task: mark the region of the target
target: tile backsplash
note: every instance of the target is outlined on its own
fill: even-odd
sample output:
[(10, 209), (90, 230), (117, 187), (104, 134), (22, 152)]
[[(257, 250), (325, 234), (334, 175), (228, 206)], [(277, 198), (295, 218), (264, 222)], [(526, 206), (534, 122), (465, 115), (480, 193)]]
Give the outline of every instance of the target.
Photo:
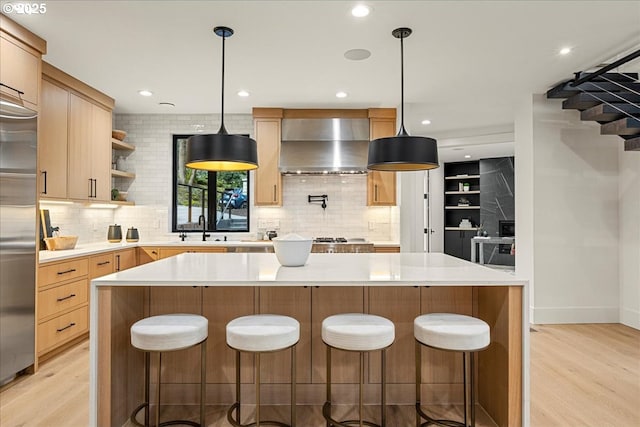
[[(105, 242), (108, 226), (115, 223), (120, 224), (124, 233), (129, 226), (138, 228), (141, 242), (177, 238), (170, 233), (172, 186), (172, 134), (215, 133), (219, 126), (219, 114), (176, 115), (172, 114), (115, 114), (115, 127), (128, 133), (125, 141), (135, 146), (135, 151), (130, 153), (114, 152), (115, 156), (124, 155), (125, 171), (134, 172), (136, 176), (134, 180), (114, 179), (114, 187), (128, 192), (128, 199), (135, 202), (136, 206), (122, 206), (117, 209), (96, 209), (77, 204), (71, 205), (42, 204), (41, 208), (50, 209), (52, 226), (60, 226), (62, 234), (79, 235), (78, 244)], [(251, 233), (226, 233), (231, 240), (238, 239), (255, 238), (258, 228), (276, 228), (280, 235), (292, 232), (313, 236), (326, 236), (363, 237), (375, 241), (399, 241), (399, 207), (366, 207), (366, 175), (328, 175), (324, 176), (283, 176), (283, 207), (251, 207), (250, 224)], [(253, 120), (250, 114), (225, 114), (225, 125), (230, 133), (253, 134)], [(328, 195), (326, 210), (316, 203), (308, 203), (308, 195), (323, 195)]]

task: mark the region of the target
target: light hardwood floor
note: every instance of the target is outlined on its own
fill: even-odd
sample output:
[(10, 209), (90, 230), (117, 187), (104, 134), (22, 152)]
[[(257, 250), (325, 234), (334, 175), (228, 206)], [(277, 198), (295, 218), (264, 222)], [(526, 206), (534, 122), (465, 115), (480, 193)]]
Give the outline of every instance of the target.
[[(531, 336), (531, 427), (633, 427), (640, 426), (640, 331), (617, 324), (591, 324), (587, 325), (557, 325), (535, 326)], [(0, 427), (32, 426), (63, 427), (87, 426), (88, 422), (88, 342), (84, 342), (42, 365), (38, 373), (17, 381), (15, 385), (0, 392)], [(389, 412), (390, 426), (413, 427), (413, 408), (409, 406), (391, 406)], [(324, 426), (319, 407), (300, 407), (298, 425), (302, 427)], [(210, 427), (220, 427), (229, 425), (224, 419), (224, 408), (210, 407), (207, 412)], [(287, 408), (276, 408), (278, 418), (287, 419)], [(477, 427), (491, 425), (481, 413)], [(458, 409), (444, 408), (445, 414), (456, 413)], [(251, 411), (245, 410), (247, 416)]]

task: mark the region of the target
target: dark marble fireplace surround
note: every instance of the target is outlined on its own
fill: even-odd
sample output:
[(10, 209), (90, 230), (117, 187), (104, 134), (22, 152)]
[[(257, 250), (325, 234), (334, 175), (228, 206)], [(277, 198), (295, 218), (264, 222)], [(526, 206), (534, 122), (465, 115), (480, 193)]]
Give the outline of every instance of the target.
[[(480, 216), (483, 229), (487, 231), (489, 236), (499, 236), (499, 220), (515, 220), (514, 157), (481, 159), (479, 163), (480, 179)], [(500, 247), (504, 251), (510, 249), (505, 245), (484, 245), (484, 263), (502, 265), (515, 265), (515, 257), (508, 254), (500, 253)]]

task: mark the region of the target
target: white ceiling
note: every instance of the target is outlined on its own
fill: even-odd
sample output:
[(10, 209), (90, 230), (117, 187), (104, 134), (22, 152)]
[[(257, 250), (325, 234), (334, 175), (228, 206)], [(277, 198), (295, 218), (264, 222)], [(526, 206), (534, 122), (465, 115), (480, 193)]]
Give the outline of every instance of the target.
[[(251, 107), (336, 108), (397, 107), (400, 103), (400, 43), (390, 32), (403, 25), (413, 29), (413, 33), (405, 42), (405, 123), (409, 134), (442, 137), (477, 134), (476, 129), (512, 129), (514, 107), (524, 95), (542, 92), (580, 70), (588, 69), (640, 43), (640, 1), (364, 1), (374, 9), (367, 18), (353, 18), (349, 9), (359, 1), (47, 1), (45, 15), (8, 15), (49, 42), (45, 60), (115, 98), (117, 113), (211, 113), (220, 112), (220, 85), (221, 39), (212, 33), (213, 26), (224, 25), (233, 28), (236, 34), (226, 41), (226, 85), (225, 113), (251, 113)], [(363, 61), (345, 60), (344, 52), (355, 47), (371, 50), (371, 57)], [(155, 94), (147, 99), (137, 94), (139, 89), (149, 89)], [(573, 48), (572, 53), (563, 57), (557, 53), (565, 45)], [(235, 94), (242, 88), (252, 95), (242, 99)], [(158, 106), (159, 101), (175, 103), (174, 109)], [(334, 95), (343, 90), (350, 96), (340, 100)], [(428, 127), (420, 123), (425, 117), (433, 122)]]

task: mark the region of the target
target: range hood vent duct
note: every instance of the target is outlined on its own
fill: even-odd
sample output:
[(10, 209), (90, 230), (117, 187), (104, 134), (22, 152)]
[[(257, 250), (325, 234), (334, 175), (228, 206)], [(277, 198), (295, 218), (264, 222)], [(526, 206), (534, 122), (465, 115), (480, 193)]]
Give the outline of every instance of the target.
[(366, 173), (369, 138), (369, 119), (323, 118), (321, 119), (282, 119), (282, 139), (280, 151), (279, 168), (282, 174), (335, 174)]

